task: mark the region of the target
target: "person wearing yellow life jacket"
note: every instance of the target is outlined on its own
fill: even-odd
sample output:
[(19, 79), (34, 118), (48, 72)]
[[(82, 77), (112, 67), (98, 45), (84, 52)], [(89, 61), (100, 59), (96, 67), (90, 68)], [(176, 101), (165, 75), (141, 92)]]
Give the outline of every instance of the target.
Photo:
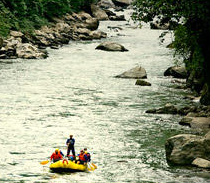
[(62, 151), (57, 148), (56, 150), (57, 150), (59, 154), (61, 154), (62, 157), (64, 157), (64, 155)]

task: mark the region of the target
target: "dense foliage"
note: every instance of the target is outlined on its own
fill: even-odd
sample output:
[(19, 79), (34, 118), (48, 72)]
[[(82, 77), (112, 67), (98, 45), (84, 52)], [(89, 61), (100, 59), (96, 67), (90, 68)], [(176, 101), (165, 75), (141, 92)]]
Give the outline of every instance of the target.
[[(186, 67), (190, 75), (190, 79), (194, 78), (194, 84), (192, 84), (193, 89), (199, 92), (204, 88), (203, 99), (200, 101), (206, 104), (210, 104), (210, 76), (209, 72), (210, 64), (210, 45), (209, 41), (210, 33), (210, 1), (196, 0), (135, 0), (134, 4), (136, 12), (133, 15), (134, 19), (139, 20), (145, 22), (149, 22), (157, 20), (162, 24), (167, 23), (172, 24), (176, 22), (180, 23), (174, 27), (175, 40), (173, 44), (175, 49), (175, 53), (182, 56), (184, 59)], [(195, 79), (196, 76), (198, 76), (196, 81), (200, 80), (199, 81), (196, 88)]]
[(15, 30), (30, 31), (43, 25), (47, 23), (54, 17), (60, 16), (66, 13), (69, 13), (74, 11), (78, 11), (82, 9), (86, 9), (90, 4), (94, 2), (94, 0), (1, 0), (0, 3), (0, 36), (4, 36), (3, 37), (7, 36), (10, 30)]

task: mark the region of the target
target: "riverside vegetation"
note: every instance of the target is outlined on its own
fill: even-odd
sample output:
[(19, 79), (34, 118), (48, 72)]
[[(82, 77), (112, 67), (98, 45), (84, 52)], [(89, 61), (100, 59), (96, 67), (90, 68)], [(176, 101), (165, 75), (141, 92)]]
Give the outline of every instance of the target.
[(195, 0), (189, 1), (182, 0), (178, 1), (170, 0), (136, 0), (134, 1), (136, 11), (133, 15), (134, 19), (137, 19), (141, 21), (153, 23), (151, 22), (156, 21), (160, 25), (164, 25), (168, 24), (168, 27), (174, 30), (175, 40), (174, 38), (173, 47), (175, 51), (175, 55), (181, 56), (185, 64), (188, 74), (187, 83), (196, 93), (201, 94), (201, 103), (206, 105), (210, 105), (210, 78), (209, 74), (210, 62), (210, 46), (209, 42), (210, 34), (210, 1)]
[(49, 24), (52, 20), (53, 17), (58, 17), (63, 15), (67, 13), (76, 12), (77, 12), (83, 9), (87, 9), (87, 7), (91, 4), (95, 2), (95, 0), (76, 0), (78, 1), (70, 0), (32, 0), (30, 1), (26, 0), (22, 0), (18, 1), (14, 0), (6, 1), (8, 0), (2, 0), (0, 3), (0, 36), (1, 36), (5, 37), (9, 35), (10, 30), (15, 30), (22, 31), (25, 33), (31, 32), (35, 29), (37, 29), (44, 25)]
[[(173, 29), (174, 35), (174, 39), (172, 46), (174, 49), (174, 56), (181, 58), (185, 65), (187, 73), (182, 74), (183, 78), (186, 74), (187, 82), (187, 86), (191, 88), (198, 96), (201, 95), (200, 103), (203, 105), (199, 106), (189, 106), (179, 109), (170, 104), (168, 104), (162, 108), (149, 110), (146, 112), (151, 113), (163, 113), (178, 114), (178, 113), (187, 115), (187, 117), (183, 118), (180, 124), (189, 126), (195, 128), (202, 128), (207, 134), (203, 137), (185, 134), (172, 137), (167, 140), (165, 145), (166, 151), (166, 159), (171, 163), (181, 165), (188, 165), (192, 164), (201, 167), (209, 168), (210, 166), (209, 158), (210, 140), (209, 136), (210, 118), (209, 119), (210, 111), (210, 77), (209, 73), (210, 63), (210, 46), (209, 42), (210, 32), (210, 19), (209, 15), (210, 11), (210, 2), (208, 1), (197, 0), (187, 1), (182, 0), (178, 1), (168, 0), (135, 0), (134, 5), (136, 10), (133, 16), (133, 18), (150, 24), (153, 28)], [(179, 72), (177, 67), (175, 67), (170, 70), (166, 71), (164, 75), (168, 75), (168, 72), (183, 73), (183, 71)], [(164, 38), (166, 31), (160, 37)]]
[[(98, 28), (99, 20), (119, 20), (124, 17), (117, 17), (107, 10), (99, 15), (96, 6), (91, 4), (98, 2), (93, 0), (88, 1), (82, 0), (77, 1), (67, 0), (33, 0), (30, 2), (23, 0), (15, 2), (15, 0), (9, 1), (4, 0), (0, 2), (0, 36), (5, 39), (8, 35), (12, 36), (5, 42), (0, 38), (0, 47), (4, 46), (7, 50), (7, 54), (3, 54), (5, 50), (0, 50), (0, 58), (14, 58), (18, 57), (25, 58), (34, 58), (47, 57), (46, 52), (41, 49), (48, 47), (55, 48), (62, 44), (67, 44), (70, 39), (75, 40), (82, 40), (99, 39), (107, 36), (105, 33), (99, 33), (93, 32)], [(133, 19), (151, 23), (154, 19), (158, 19), (158, 27), (164, 26), (164, 29), (174, 29), (175, 40), (172, 45), (177, 56), (181, 56), (185, 64), (187, 72), (187, 83), (197, 95), (201, 95), (201, 103), (205, 105), (210, 105), (210, 96), (209, 92), (210, 84), (208, 72), (209, 64), (209, 51), (210, 47), (208, 42), (209, 32), (209, 17), (208, 17), (210, 2), (195, 1), (194, 3), (182, 1), (176, 2), (163, 0), (153, 1), (137, 0), (133, 2), (136, 11), (133, 15)], [(209, 149), (210, 135), (207, 135), (203, 138), (192, 136), (181, 135), (170, 139), (166, 142), (166, 154), (169, 161), (176, 164), (190, 164), (197, 158), (209, 159), (208, 153)], [(177, 109), (167, 104), (163, 110), (156, 111), (156, 113), (166, 113), (165, 108), (173, 114), (181, 113), (182, 114), (187, 114), (190, 112), (203, 112), (209, 116), (210, 107), (197, 108), (191, 107), (181, 110)], [(35, 55), (26, 56), (21, 52), (23, 47), (17, 46), (20, 42), (26, 45), (28, 49), (32, 49), (36, 51)], [(180, 154), (173, 154), (173, 150), (177, 152), (176, 148), (180, 148), (180, 146), (189, 148), (186, 152), (181, 151)], [(15, 47), (16, 54), (11, 47)], [(184, 163), (182, 160), (188, 155)], [(11, 42), (13, 42), (12, 46), (8, 47)], [(180, 141), (183, 141), (183, 143), (175, 144)], [(97, 14), (92, 12), (97, 10)], [(38, 49), (32, 45), (37, 45)], [(200, 117), (204, 114), (199, 113)], [(189, 121), (188, 126), (192, 125)], [(193, 153), (188, 154), (189, 150)], [(87, 11), (81, 13), (81, 10)], [(196, 141), (197, 145), (196, 147), (194, 138)], [(195, 154), (199, 151), (199, 154)]]
[(1, 10), (0, 33), (0, 59), (6, 59), (23, 58), (27, 59), (38, 58), (47, 58), (47, 52), (45, 48), (50, 47), (56, 49), (64, 44), (68, 44), (70, 40), (88, 40), (104, 38), (106, 37), (106, 33), (100, 31), (96, 31), (99, 25), (99, 20), (114, 20), (112, 21), (120, 20), (125, 21), (124, 15), (120, 16), (109, 10), (103, 10), (94, 4), (93, 3), (97, 1), (69, 1), (71, 0), (63, 1), (39, 1), (35, 0), (29, 3), (26, 1), (10, 2), (2, 1), (0, 5)]

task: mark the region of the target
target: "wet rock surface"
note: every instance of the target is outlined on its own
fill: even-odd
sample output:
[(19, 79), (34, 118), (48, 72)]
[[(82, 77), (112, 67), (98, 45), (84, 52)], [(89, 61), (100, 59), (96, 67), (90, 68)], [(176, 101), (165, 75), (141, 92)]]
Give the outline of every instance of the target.
[(148, 81), (138, 79), (135, 84), (135, 85), (144, 86), (151, 86), (151, 83), (147, 82)]
[(196, 158), (192, 163), (192, 165), (196, 166), (200, 168), (210, 168), (210, 161), (207, 160), (202, 158)]
[(164, 76), (172, 76), (176, 78), (181, 78), (186, 79), (187, 77), (187, 72), (185, 68), (186, 67), (181, 67), (173, 66), (175, 67), (170, 67), (164, 72)]
[(0, 59), (19, 58), (29, 59), (42, 58), (47, 58), (47, 52), (42, 50), (48, 47), (53, 49), (57, 49), (61, 46), (70, 42), (68, 41), (83, 40), (90, 40), (97, 39), (106, 38), (107, 34), (101, 31), (97, 31), (99, 24), (99, 20), (93, 17), (89, 14), (85, 12), (78, 12), (80, 13), (67, 14), (60, 18), (54, 18), (53, 21), (55, 22), (48, 26), (42, 26), (39, 30), (35, 30), (33, 34), (25, 34), (25, 35), (21, 32), (15, 31), (11, 31), (9, 38), (4, 40), (0, 39)]
[(96, 49), (107, 51), (116, 51), (123, 52), (128, 51), (125, 47), (118, 43), (112, 42), (111, 42), (107, 41), (109, 42), (104, 42), (97, 46)]
[(204, 146), (202, 142), (202, 138), (200, 136), (188, 134), (179, 134), (181, 135), (177, 135), (168, 139), (165, 144), (166, 156), (167, 161), (170, 163), (178, 165), (190, 165), (193, 161), (195, 159), (198, 157), (204, 157), (206, 152)]
[(115, 76), (117, 78), (125, 78), (136, 79), (140, 79), (147, 78), (147, 74), (145, 69), (144, 68), (140, 66), (136, 66), (136, 67), (127, 71), (126, 71), (119, 75)]

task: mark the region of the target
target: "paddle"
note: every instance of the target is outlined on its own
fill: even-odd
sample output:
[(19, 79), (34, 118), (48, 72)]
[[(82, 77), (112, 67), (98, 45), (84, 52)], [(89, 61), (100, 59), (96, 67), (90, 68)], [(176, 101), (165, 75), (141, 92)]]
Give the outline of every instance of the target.
[(40, 164), (45, 165), (50, 162), (49, 160), (45, 160), (45, 161), (40, 162)]
[(88, 163), (87, 170), (90, 171), (91, 171), (91, 169)]
[(91, 163), (92, 166), (96, 169), (97, 169), (97, 166), (93, 163)]
[(92, 164), (89, 162), (87, 163), (88, 167), (87, 169), (90, 171), (93, 171), (98, 168), (97, 167), (96, 165), (92, 163)]

